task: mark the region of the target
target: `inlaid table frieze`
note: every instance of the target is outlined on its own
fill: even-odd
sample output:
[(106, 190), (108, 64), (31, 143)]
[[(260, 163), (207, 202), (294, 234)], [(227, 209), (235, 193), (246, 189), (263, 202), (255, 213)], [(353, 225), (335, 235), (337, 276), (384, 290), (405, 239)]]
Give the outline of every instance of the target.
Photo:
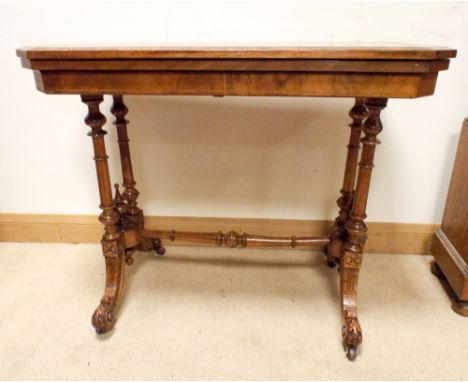
[[(107, 48), (37, 47), (18, 49), (17, 54), (21, 59), (22, 66), (33, 70), (37, 90), (49, 94), (78, 94), (89, 110), (84, 122), (91, 128), (88, 134), (92, 139), (102, 213), (98, 216), (104, 227), (102, 246), (106, 268), (106, 284), (103, 297), (92, 317), (92, 322), (98, 333), (107, 332), (113, 327), (122, 295), (125, 267), (132, 264), (134, 251), (155, 251), (162, 256), (165, 252), (162, 241), (185, 240), (234, 248), (283, 246), (295, 248), (314, 245), (326, 248), (327, 263), (331, 266), (339, 265), (343, 341), (349, 359), (354, 359), (363, 337), (357, 314), (357, 285), (363, 250), (367, 237), (366, 208), (376, 147), (380, 142), (378, 136), (382, 129), (381, 113), (390, 98), (414, 98), (433, 95), (439, 71), (448, 69), (450, 59), (456, 56), (456, 51), (448, 48), (397, 47), (351, 47), (189, 48)], [(137, 203), (138, 195), (131, 162), (124, 95), (256, 96), (350, 97), (355, 101), (349, 113), (351, 120), (343, 183), (338, 202), (339, 213), (328, 236), (324, 237), (279, 237), (255, 235), (242, 232), (206, 232), (154, 231), (145, 229), (143, 212)], [(99, 109), (104, 95), (113, 97), (112, 113), (117, 131), (121, 162), (123, 192), (117, 184), (113, 192), (104, 140), (106, 119)]]

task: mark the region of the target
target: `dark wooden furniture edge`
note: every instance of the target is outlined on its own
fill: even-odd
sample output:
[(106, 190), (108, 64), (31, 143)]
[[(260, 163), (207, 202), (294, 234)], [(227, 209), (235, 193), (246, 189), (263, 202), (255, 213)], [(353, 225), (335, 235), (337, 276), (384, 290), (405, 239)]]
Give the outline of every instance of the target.
[(321, 72), (370, 73), (430, 73), (448, 69), (449, 65), (449, 59), (425, 60), (344, 60), (332, 59), (127, 59), (91, 59), (87, 60), (81, 59), (30, 59), (21, 57), (22, 67), (35, 70), (52, 71), (58, 70), (65, 71), (82, 71), (105, 70), (115, 71), (138, 70), (171, 71), (247, 71)]
[(193, 95), (232, 96), (308, 96), (414, 98), (433, 94), (438, 72), (449, 67), (449, 58), (456, 56), (456, 50), (445, 48), (358, 48), (290, 48), (195, 48), (184, 50), (176, 48), (125, 48), (121, 49), (89, 48), (74, 49), (58, 48), (24, 48), (16, 50), (23, 66), (33, 70), (37, 89), (48, 94), (102, 94)]
[(363, 97), (412, 98), (433, 95), (438, 73), (416, 74), (403, 74), (345, 73), (266, 72), (233, 72), (149, 71), (34, 71), (34, 76), (38, 90), (48, 94), (72, 94), (91, 95), (96, 93), (96, 87), (102, 94), (117, 95), (121, 94), (132, 95), (194, 95), (217, 96), (246, 96), (321, 97)]
[(452, 301), (452, 307), (455, 312), (464, 316), (468, 316), (468, 182), (468, 119), (464, 119), (454, 163), (441, 226), (435, 233), (431, 250), (435, 260), (431, 270), (438, 276)]
[(315, 59), (325, 58), (330, 59), (384, 59), (430, 60), (456, 57), (457, 50), (445, 47), (419, 47), (415, 46), (375, 47), (370, 46), (354, 47), (298, 47), (291, 46), (287, 47), (129, 47), (125, 48), (99, 47), (23, 47), (16, 50), (18, 56), (31, 59), (88, 59), (145, 58), (253, 58), (266, 58), (283, 59), (292, 58)]
[(441, 228), (436, 230), (431, 251), (439, 266), (453, 289), (462, 300), (468, 301), (468, 267), (455, 247), (451, 243)]
[(456, 293), (451, 286), (447, 279), (445, 275), (435, 260), (431, 264), (431, 271), (439, 280), (441, 284), (448, 296), (451, 301), (451, 306), (454, 312), (464, 317), (468, 317), (468, 301), (460, 300)]

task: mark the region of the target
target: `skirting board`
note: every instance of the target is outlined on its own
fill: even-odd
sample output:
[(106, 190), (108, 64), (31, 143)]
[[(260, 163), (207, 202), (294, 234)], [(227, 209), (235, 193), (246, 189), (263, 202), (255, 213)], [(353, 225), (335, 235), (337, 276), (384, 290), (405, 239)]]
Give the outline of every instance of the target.
[[(98, 221), (96, 216), (78, 215), (41, 215), (19, 214), (0, 214), (0, 241), (7, 242), (61, 242), (70, 243), (99, 242), (103, 231), (102, 226)], [(227, 232), (231, 230), (253, 234), (259, 234), (279, 236), (322, 236), (326, 235), (333, 222), (325, 220), (250, 219), (246, 218), (217, 218), (195, 217), (145, 216), (145, 228), (157, 230), (164, 230), (214, 232), (220, 231)], [(396, 253), (429, 254), (434, 232), (440, 226), (431, 224), (388, 223), (378, 222), (368, 222), (369, 236), (365, 249), (366, 253)], [(177, 245), (180, 243), (167, 241), (163, 245)]]

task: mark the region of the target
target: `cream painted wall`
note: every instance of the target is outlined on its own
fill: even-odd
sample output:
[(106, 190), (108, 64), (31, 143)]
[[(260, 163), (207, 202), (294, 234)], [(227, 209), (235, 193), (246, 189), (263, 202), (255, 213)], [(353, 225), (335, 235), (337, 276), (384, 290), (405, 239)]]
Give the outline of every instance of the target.
[[(343, 3), (281, 2), (167, 2), (83, 3), (63, 1), (59, 3), (0, 3), (0, 108), (1, 112), (0, 169), (0, 213), (97, 214), (97, 187), (90, 140), (86, 135), (88, 129), (82, 121), (86, 111), (77, 96), (45, 96), (35, 90), (31, 71), (23, 69), (13, 50), (24, 45), (63, 44), (164, 45), (301, 45), (353, 43), (360, 44), (398, 43), (449, 46), (460, 50), (448, 72), (441, 72), (435, 96), (413, 100), (391, 100), (383, 115), (384, 129), (378, 149), (367, 218), (373, 221), (435, 223), (440, 222), (461, 122), (468, 114), (468, 3), (372, 3), (350, 2)], [(332, 219), (336, 214), (335, 201), (341, 184), (348, 130), (347, 112), (353, 101), (345, 99), (280, 98), (144, 97), (128, 96), (130, 134), (137, 185), (141, 192), (140, 204), (148, 215), (160, 215)], [(113, 181), (120, 179), (114, 130), (109, 123), (108, 146), (110, 150)], [(110, 107), (107, 99), (104, 108)]]

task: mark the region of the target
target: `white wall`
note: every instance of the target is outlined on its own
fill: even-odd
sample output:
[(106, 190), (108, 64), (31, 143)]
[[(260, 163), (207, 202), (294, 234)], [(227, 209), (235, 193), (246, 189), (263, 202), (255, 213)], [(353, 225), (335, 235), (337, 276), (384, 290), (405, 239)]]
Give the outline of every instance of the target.
[[(0, 213), (97, 214), (98, 197), (90, 138), (86, 136), (88, 129), (82, 121), (86, 111), (77, 96), (47, 96), (36, 91), (31, 71), (21, 68), (14, 49), (24, 45), (65, 44), (160, 45), (255, 45), (298, 45), (362, 43), (378, 45), (382, 42), (456, 47), (459, 52), (449, 71), (440, 73), (435, 96), (411, 100), (391, 100), (383, 115), (384, 129), (378, 149), (368, 208), (368, 219), (374, 221), (437, 223), (441, 218), (457, 141), (462, 119), (468, 115), (468, 3), (372, 3), (350, 2), (343, 3), (277, 2), (168, 2), (82, 3), (65, 1), (58, 3), (0, 3), (0, 130)], [(129, 97), (130, 135), (137, 186), (141, 190), (140, 204), (148, 215), (214, 216), (319, 219), (335, 218), (337, 210), (335, 203), (341, 183), (348, 132), (348, 109), (353, 105), (349, 99), (166, 97)], [(113, 181), (120, 180), (114, 129), (109, 123), (108, 147), (113, 158), (111, 162)]]

